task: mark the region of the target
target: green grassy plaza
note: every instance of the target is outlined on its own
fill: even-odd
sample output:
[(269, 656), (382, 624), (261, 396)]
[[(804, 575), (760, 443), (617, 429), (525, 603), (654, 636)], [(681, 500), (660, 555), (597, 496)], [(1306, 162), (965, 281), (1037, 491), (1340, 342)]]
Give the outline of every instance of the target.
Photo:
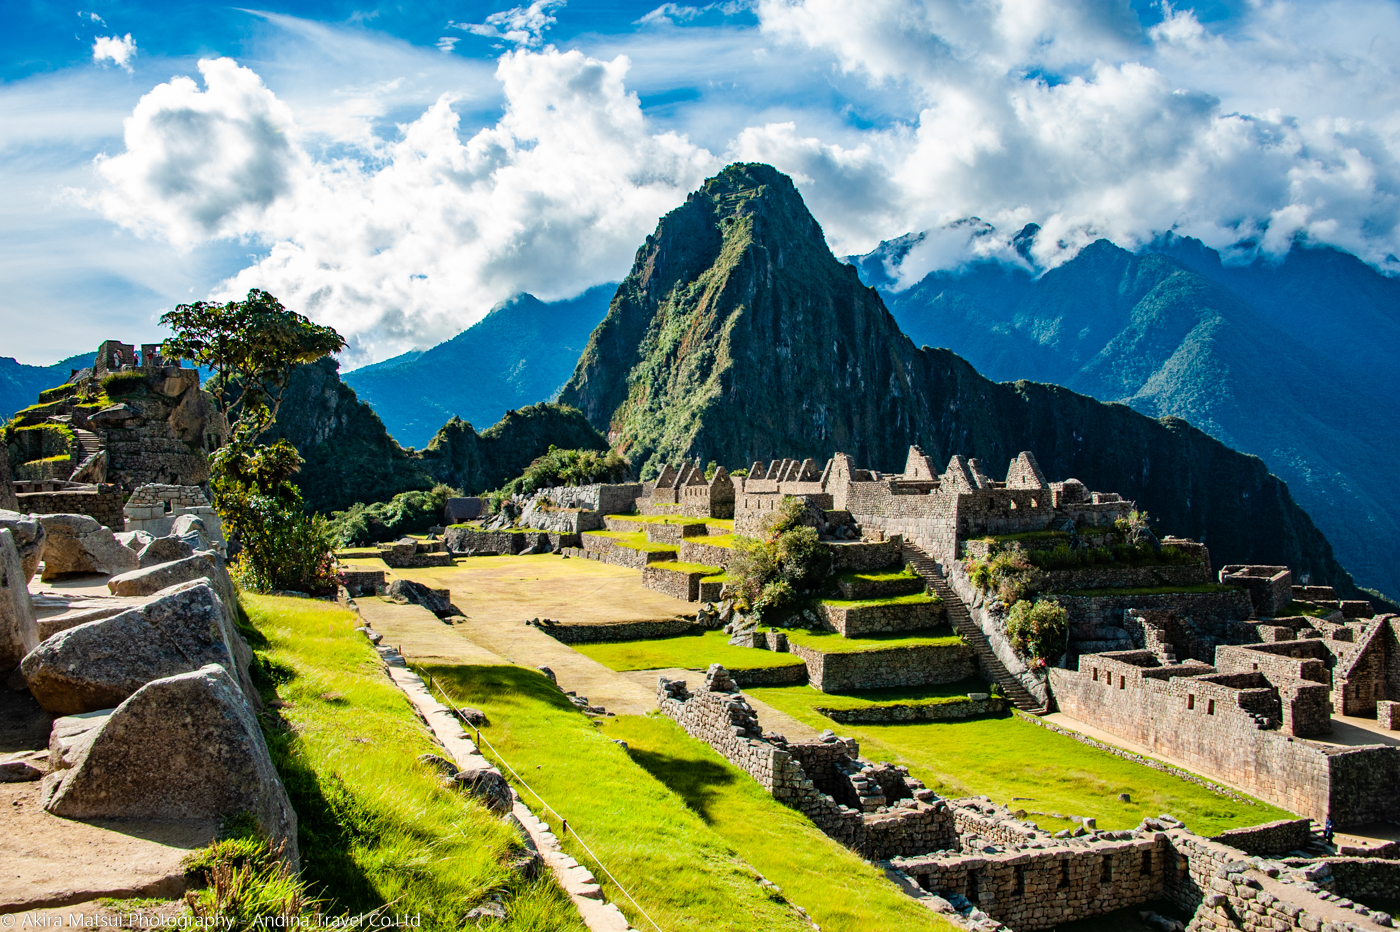
[(636, 670), (676, 668), (704, 670), (712, 663), (720, 663), (730, 670), (761, 669), (801, 665), (803, 661), (792, 654), (728, 645), (728, 636), (721, 631), (706, 631), (701, 634), (633, 641), (574, 644), (574, 649), (609, 668), (621, 672)]

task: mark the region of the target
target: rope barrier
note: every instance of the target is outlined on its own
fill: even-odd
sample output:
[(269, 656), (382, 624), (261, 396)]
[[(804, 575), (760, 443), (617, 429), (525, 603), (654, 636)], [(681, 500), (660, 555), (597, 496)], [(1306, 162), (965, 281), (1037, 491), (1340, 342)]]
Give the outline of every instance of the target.
[[(467, 719), (461, 710), (442, 686), (436, 683), (431, 674), (425, 671), (421, 675), (426, 676), (430, 694), (435, 687), (459, 720), (471, 727), (478, 747), (484, 745), (515, 778), (521, 785), (535, 797), (546, 812), (552, 812), (560, 821), (563, 835), (570, 834), (570, 827), (566, 818), (540, 795), (489, 741), (482, 735), (478, 726)], [(664, 932), (589, 846), (575, 828), (572, 832), (575, 840), (588, 855), (627, 898), (642, 916), (659, 932)]]

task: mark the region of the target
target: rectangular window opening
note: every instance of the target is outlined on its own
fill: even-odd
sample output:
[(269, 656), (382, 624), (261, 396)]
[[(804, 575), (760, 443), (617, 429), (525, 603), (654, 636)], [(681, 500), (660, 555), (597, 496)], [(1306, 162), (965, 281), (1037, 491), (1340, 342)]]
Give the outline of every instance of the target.
[(1194, 694), (1188, 694), (1188, 701), (1187, 706), (1188, 710), (1194, 709), (1195, 701)]
[(1152, 871), (1152, 853), (1149, 849), (1142, 852), (1142, 863), (1141, 872), (1144, 877), (1150, 876)]
[(1058, 886), (1061, 890), (1070, 886), (1070, 864), (1068, 859), (1064, 859), (1060, 861), (1061, 867), (1061, 874)]
[(1208, 699), (1207, 708), (1207, 715), (1214, 715), (1215, 709), (1215, 699)]
[(980, 901), (977, 871), (969, 871), (967, 875), (967, 898), (974, 903)]
[(1103, 856), (1101, 863), (1101, 877), (1100, 882), (1104, 884), (1112, 883), (1112, 862), (1110, 856)]
[(1014, 886), (1013, 893), (1016, 895), (1024, 895), (1025, 891), (1025, 869), (1022, 865), (1014, 867)]

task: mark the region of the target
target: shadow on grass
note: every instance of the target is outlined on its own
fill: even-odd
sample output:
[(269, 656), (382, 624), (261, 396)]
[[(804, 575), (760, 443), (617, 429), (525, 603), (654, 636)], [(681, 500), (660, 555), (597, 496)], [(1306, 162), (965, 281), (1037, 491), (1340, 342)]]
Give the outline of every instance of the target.
[(733, 786), (741, 775), (717, 762), (677, 756), (629, 747), (628, 753), (632, 760), (678, 795), (708, 824), (714, 824), (712, 810), (723, 803), (726, 788)]
[(512, 666), (421, 665), (415, 669), (429, 674), (459, 702), (472, 703), (476, 697), (489, 698), (491, 702), (519, 706), (542, 704), (558, 710), (581, 714), (578, 710), (550, 679), (539, 671)]
[(357, 835), (365, 833), (364, 807), (338, 778), (322, 779), (300, 755), (298, 737), (288, 730), (272, 730), (266, 735), (273, 762), (282, 780), (298, 819), (298, 842), (302, 865), (302, 877), (308, 884), (312, 895), (326, 899), (328, 913), (363, 913), (385, 905), (369, 878), (352, 857), (350, 849)]

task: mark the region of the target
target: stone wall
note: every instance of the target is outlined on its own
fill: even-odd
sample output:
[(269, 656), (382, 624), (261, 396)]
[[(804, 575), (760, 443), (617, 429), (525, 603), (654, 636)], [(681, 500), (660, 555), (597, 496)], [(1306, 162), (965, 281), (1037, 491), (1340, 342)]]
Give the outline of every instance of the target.
[(591, 510), (558, 508), (550, 506), (542, 507), (532, 504), (523, 511), (520, 517), (520, 524), (528, 528), (574, 537), (586, 531), (603, 529), (603, 518), (599, 513)]
[(700, 585), (701, 579), (712, 574), (708, 572), (672, 569), (668, 562), (647, 564), (642, 571), (642, 582), (645, 587), (671, 596), (682, 601), (695, 602), (701, 600)]
[(1004, 714), (1008, 706), (1007, 699), (990, 697), (982, 700), (964, 699), (933, 704), (900, 704), (876, 705), (850, 709), (834, 709), (817, 706), (813, 710), (836, 722), (844, 724), (886, 724), (912, 722), (952, 721), (963, 720), (987, 715)]
[(807, 682), (807, 671), (805, 665), (800, 663), (780, 666), (733, 670), (729, 671), (732, 680), (740, 688), (766, 686), (799, 685)]
[(1119, 588), (1146, 588), (1164, 586), (1194, 586), (1214, 583), (1209, 567), (1201, 564), (1181, 565), (1150, 565), (1136, 566), (1113, 564), (1100, 564), (1081, 568), (1045, 571), (1042, 587), (1043, 591), (1056, 591)]
[(628, 641), (701, 634), (706, 629), (697, 622), (684, 618), (672, 618), (607, 624), (567, 624), (545, 619), (529, 622), (555, 639), (566, 644)]
[(589, 557), (606, 563), (641, 570), (651, 563), (672, 561), (676, 560), (676, 550), (638, 550), (624, 545), (614, 538), (602, 536), (598, 534), (585, 534), (580, 536), (582, 549)]
[(22, 492), (16, 494), (18, 512), (30, 514), (80, 514), (90, 516), (114, 532), (126, 531), (121, 488), (114, 484), (101, 484), (84, 488), (36, 492)]
[(447, 551), (454, 554), (492, 552), (504, 555), (514, 555), (533, 548), (537, 552), (552, 552), (564, 547), (575, 547), (581, 545), (577, 535), (542, 532), (514, 531), (485, 531), (472, 527), (449, 527), (444, 531), (443, 540)]
[(926, 601), (910, 603), (842, 605), (824, 601), (819, 605), (817, 615), (823, 626), (846, 637), (861, 637), (873, 634), (907, 632), (932, 628), (944, 623), (947, 617), (943, 605), (937, 598)]
[(1257, 825), (1227, 830), (1211, 839), (1214, 841), (1231, 846), (1251, 855), (1262, 856), (1282, 854), (1307, 847), (1312, 839), (1312, 822), (1309, 818), (1280, 820)]
[(539, 490), (537, 494), (539, 499), (559, 507), (586, 509), (603, 515), (629, 513), (636, 510), (636, 501), (643, 493), (643, 486), (639, 482), (618, 484), (596, 484), (578, 487), (566, 486)]
[(1020, 932), (1051, 928), (1072, 920), (1110, 912), (1159, 898), (1175, 862), (1165, 836), (1159, 834), (1119, 841), (1096, 841), (1081, 848), (1058, 847), (1047, 850), (1025, 850), (976, 854), (948, 854), (894, 860), (892, 866), (915, 879), (925, 890), (964, 896), (984, 912)]
[(935, 685), (957, 682), (977, 674), (976, 654), (972, 647), (966, 645), (903, 647), (864, 651), (826, 652), (790, 642), (789, 651), (805, 660), (810, 684), (825, 692), (838, 692), (885, 687)]
[(704, 537), (690, 537), (682, 540), (678, 549), (678, 561), (709, 566), (726, 567), (735, 559), (736, 551), (732, 548), (707, 544)]
[(832, 555), (832, 572), (867, 572), (903, 566), (903, 538), (898, 535), (893, 535), (879, 541), (866, 540), (849, 542), (839, 541), (830, 541), (826, 543)]
[[(1192, 768), (1240, 786), (1259, 797), (1322, 823), (1330, 814), (1338, 825), (1357, 824), (1400, 815), (1397, 798), (1380, 790), (1385, 781), (1400, 782), (1400, 748), (1336, 748), (1296, 739), (1281, 731), (1282, 712), (1270, 709), (1272, 689), (1237, 686), (1223, 676), (1200, 676), (1201, 667), (1155, 667), (1155, 659), (1145, 652), (1132, 664), (1108, 655), (1083, 655), (1077, 671), (1051, 669), (1050, 679), (1059, 709), (1071, 717), (1142, 745), (1151, 753), (1179, 759)], [(1235, 677), (1260, 676), (1256, 674), (1231, 674)]]
[(692, 524), (648, 523), (644, 529), (648, 542), (672, 545), (679, 545), (682, 540), (689, 537), (707, 536), (708, 530), (705, 524), (697, 522)]
[(1395, 900), (1400, 890), (1400, 860), (1376, 858), (1352, 857), (1331, 857), (1323, 861), (1330, 869), (1334, 882), (1333, 887), (1336, 893), (1350, 898), (1365, 897), (1383, 897)]

